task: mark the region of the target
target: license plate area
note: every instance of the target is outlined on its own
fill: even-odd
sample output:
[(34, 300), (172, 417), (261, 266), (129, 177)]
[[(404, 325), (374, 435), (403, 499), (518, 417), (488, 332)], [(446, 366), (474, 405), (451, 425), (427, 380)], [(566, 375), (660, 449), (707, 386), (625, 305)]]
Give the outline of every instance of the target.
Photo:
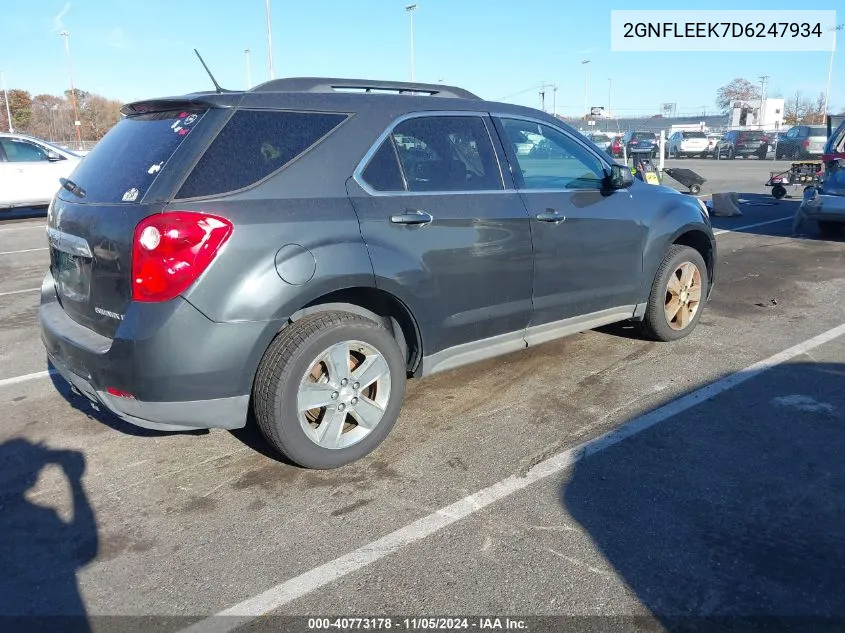
[(76, 302), (88, 302), (90, 295), (91, 259), (61, 251), (52, 248), (52, 271), (58, 293), (61, 298)]

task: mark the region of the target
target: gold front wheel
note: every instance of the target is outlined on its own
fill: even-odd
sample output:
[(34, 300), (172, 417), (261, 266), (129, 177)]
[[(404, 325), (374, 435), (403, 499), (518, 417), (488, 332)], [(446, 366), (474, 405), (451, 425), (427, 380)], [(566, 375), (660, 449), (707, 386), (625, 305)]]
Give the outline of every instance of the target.
[(664, 312), (667, 323), (671, 329), (678, 331), (686, 329), (692, 322), (700, 306), (702, 295), (702, 276), (698, 266), (691, 262), (682, 262), (669, 277), (665, 295)]

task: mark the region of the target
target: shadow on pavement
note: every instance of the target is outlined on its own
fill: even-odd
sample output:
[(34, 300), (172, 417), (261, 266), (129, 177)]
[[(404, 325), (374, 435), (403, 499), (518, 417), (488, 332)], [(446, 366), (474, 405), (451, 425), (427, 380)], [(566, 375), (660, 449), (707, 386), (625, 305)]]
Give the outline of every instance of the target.
[[(207, 435), (210, 430), (204, 429), (192, 431), (159, 431), (142, 428), (129, 423), (122, 420), (103, 406), (99, 405), (97, 410), (87, 398), (72, 391), (69, 384), (58, 373), (54, 373), (49, 376), (57, 392), (75, 409), (83, 413), (89, 418), (124, 434), (139, 437), (163, 437), (173, 435)], [(48, 361), (48, 369), (55, 370), (54, 366)]]
[(562, 504), (594, 543), (613, 570), (665, 629), (673, 631), (845, 631), (845, 440), (845, 364), (797, 363), (781, 365), (579, 462), (562, 490)]
[[(96, 519), (82, 486), (81, 479), (85, 469), (85, 459), (81, 453), (73, 451), (58, 451), (20, 439), (13, 439), (0, 445), (0, 571), (0, 631), (62, 631), (81, 632), (90, 630), (85, 607), (77, 585), (76, 572), (94, 559), (99, 551)], [(72, 518), (65, 522), (54, 509), (27, 498), (27, 492), (35, 485), (42, 470), (49, 465), (59, 465), (67, 479), (72, 499)]]

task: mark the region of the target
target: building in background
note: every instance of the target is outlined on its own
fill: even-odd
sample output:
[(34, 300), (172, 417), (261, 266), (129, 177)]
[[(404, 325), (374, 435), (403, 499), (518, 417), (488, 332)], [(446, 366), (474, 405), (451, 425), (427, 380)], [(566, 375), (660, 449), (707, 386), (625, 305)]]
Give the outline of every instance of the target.
[(783, 128), (785, 101), (781, 98), (775, 98), (753, 101), (737, 101), (733, 103), (729, 116), (729, 127), (734, 128), (746, 128), (764, 130), (778, 130)]

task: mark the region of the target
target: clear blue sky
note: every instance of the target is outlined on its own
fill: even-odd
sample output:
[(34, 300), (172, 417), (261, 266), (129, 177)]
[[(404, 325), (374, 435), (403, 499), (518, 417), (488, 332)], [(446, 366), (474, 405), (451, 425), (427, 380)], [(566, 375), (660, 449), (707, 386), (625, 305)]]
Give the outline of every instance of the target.
[[(575, 115), (583, 110), (584, 86), (583, 58), (590, 58), (590, 105), (607, 105), (608, 77), (612, 77), (612, 109), (629, 113), (653, 114), (661, 102), (676, 102), (679, 112), (713, 110), (716, 89), (736, 77), (770, 76), (767, 93), (791, 96), (797, 90), (814, 97), (825, 88), (830, 53), (611, 53), (609, 35), (610, 10), (635, 8), (630, 1), (581, 2), (577, 0), (419, 0), (415, 20), (416, 80), (461, 85), (489, 99), (539, 106), (538, 87), (543, 81), (559, 85), (556, 100), (558, 113)], [(206, 89), (211, 85), (190, 49), (198, 48), (224, 88), (242, 88), (246, 82), (245, 48), (251, 48), (253, 84), (268, 78), (264, 0), (23, 0), (3, 3), (0, 69), (5, 70), (6, 86), (24, 88), (33, 93), (59, 93), (68, 87), (68, 73), (59, 29), (69, 29), (76, 87), (126, 101)], [(336, 76), (408, 80), (409, 76), (409, 25), (404, 0), (374, 0), (306, 2), (302, 0), (271, 0), (275, 76)], [(763, 20), (770, 9), (795, 9), (793, 0), (727, 2), (720, 0), (683, 4), (654, 0), (641, 8), (760, 9)], [(830, 98), (834, 111), (845, 109), (845, 33), (840, 33)], [(818, 0), (813, 9), (836, 9), (841, 0)]]

